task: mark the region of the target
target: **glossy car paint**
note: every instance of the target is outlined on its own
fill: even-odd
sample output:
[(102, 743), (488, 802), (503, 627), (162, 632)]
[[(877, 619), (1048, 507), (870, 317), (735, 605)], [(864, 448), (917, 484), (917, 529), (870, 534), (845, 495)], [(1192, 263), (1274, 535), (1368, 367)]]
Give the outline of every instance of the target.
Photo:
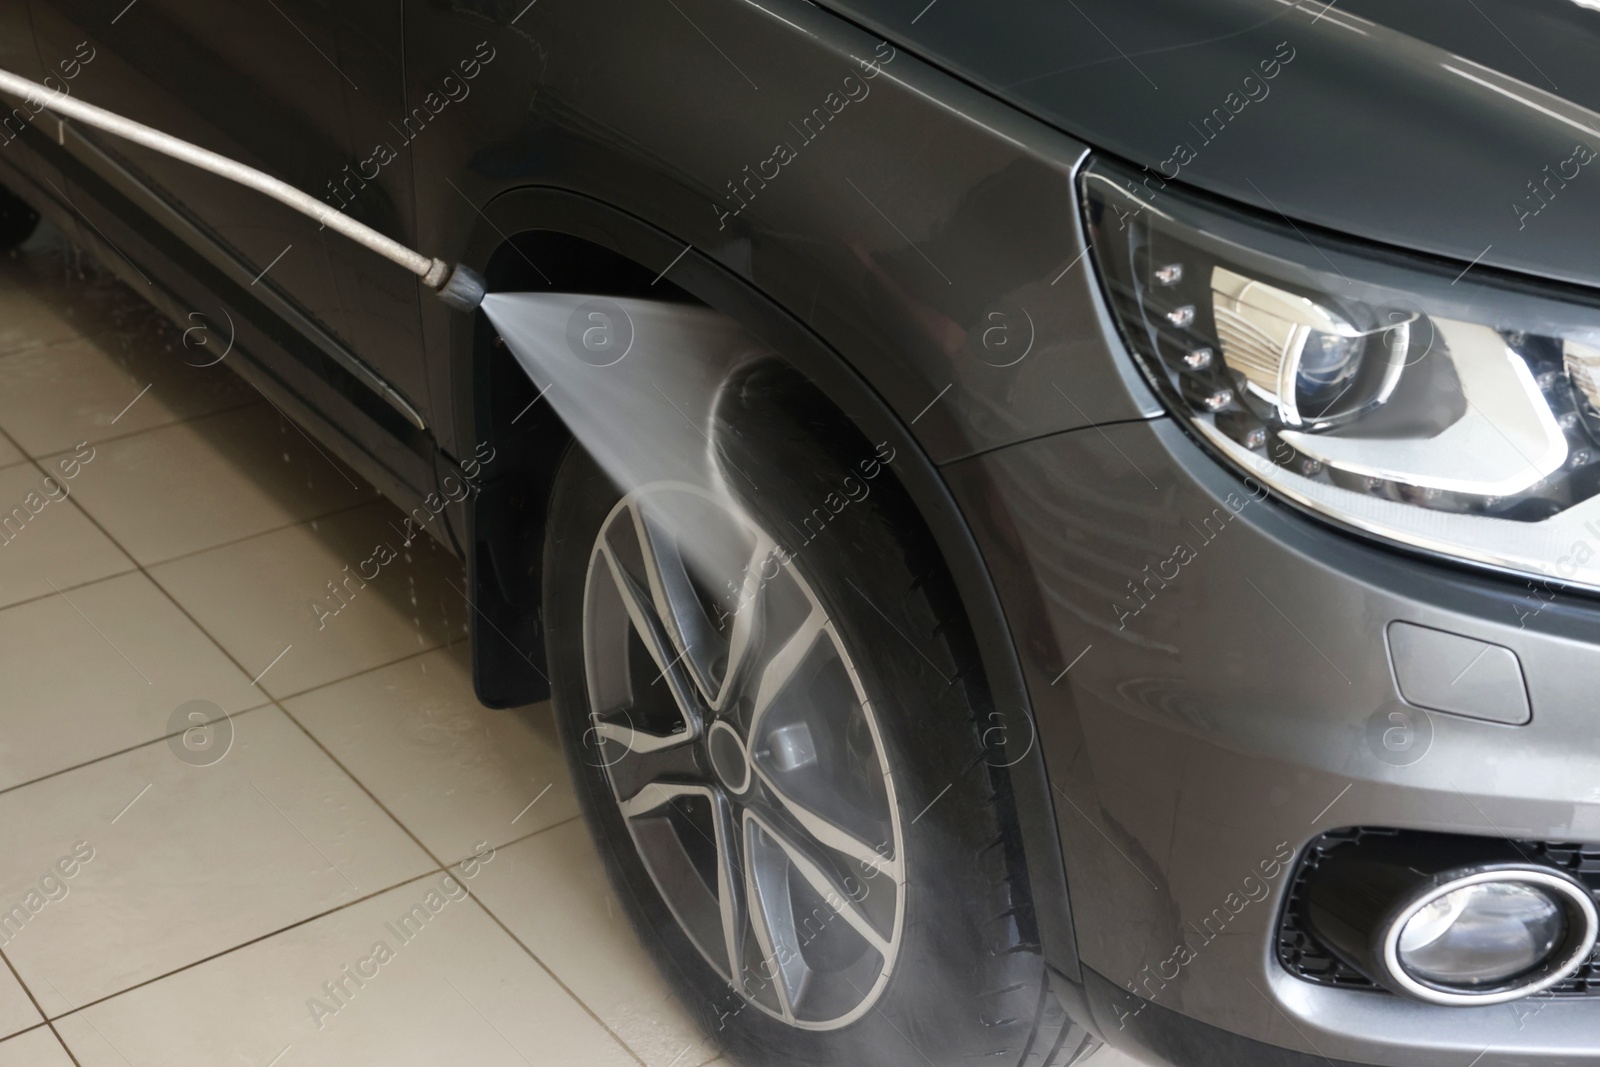
[[(1587, 174), (1543, 188), (1546, 165), (1556, 169), (1580, 140), (1600, 150), (1600, 79), (1592, 59), (1600, 36), (1600, 11), (1572, 0), (1476, 0), (1472, 3), (1366, 0), (1324, 6), (1319, 0), (1077, 0), (1073, 3), (1031, 0), (989, 6), (941, 0), (927, 9), (898, 0), (823, 0), (828, 7), (940, 63), (1091, 145), (1172, 178), (1288, 218), (1404, 248), (1586, 284), (1600, 283), (1600, 263), (1592, 253), (1600, 210), (1600, 181)], [(1276, 62), (1279, 71), (1268, 79), (1261, 64)], [(1522, 213), (1548, 203), (1535, 218)]]
[[(1204, 524), (1248, 491), (1163, 417), (1120, 349), (1086, 260), (1072, 177), (1091, 145), (1158, 169), (1180, 137), (1289, 41), (1295, 54), (1179, 178), (1313, 226), (1569, 281), (1595, 280), (1582, 226), (1598, 217), (1581, 177), (1520, 228), (1509, 205), (1589, 128), (1574, 43), (1537, 49), (1575, 104), (1530, 91), (1494, 27), (1528, 43), (1554, 31), (1592, 44), (1591, 14), (1546, 1), (1522, 16), (1483, 0), (1484, 27), (1413, 4), (1387, 29), (1362, 5), (1252, 3), (917, 4), (689, 1), (674, 5), (543, 0), (368, 3), (349, 18), (307, 2), (284, 10), (315, 25), (326, 61), (396, 101), (393, 72), (404, 70), (396, 113), (327, 119), (350, 95), (322, 70), (315, 99), (286, 84), (319, 60), (292, 39), (257, 38), (250, 94), (209, 112), (186, 93), (215, 84), (240, 46), (192, 29), (193, 2), (153, 5), (189, 35), (171, 51), (59, 0), (33, 0), (37, 63), (86, 39), (98, 50), (73, 92), (316, 183), (391, 146), (363, 219), (430, 253), (485, 267), (508, 233), (555, 229), (613, 248), (728, 314), (816, 378), (857, 423), (907, 446), (906, 478), (955, 568), (999, 702), (1031, 705), (1051, 784), (1018, 730), (1034, 882), (1053, 909), (1043, 936), (1053, 965), (1086, 984), (1070, 997), (1109, 1041), (1173, 1062), (1452, 1064), (1592, 1061), (1600, 1003), (1575, 1001), (1460, 1011), (1308, 985), (1277, 970), (1269, 944), (1285, 873), (1173, 974), (1173, 949), (1272, 858), (1337, 825), (1375, 824), (1596, 840), (1586, 689), (1600, 630), (1586, 602), (1566, 598), (1519, 627), (1516, 586), (1375, 549), (1263, 500)], [(278, 275), (277, 250), (324, 247), (313, 226), (244, 209), (228, 189), (52, 121), (0, 151), (8, 177), (175, 313), (236, 318), (240, 371), (407, 507), (433, 491), (438, 462), (469, 455), (488, 427), (473, 390), (482, 333), (432, 300), (386, 304), (381, 325), (332, 304), (316, 273)], [(1534, 722), (1513, 728), (1435, 715), (1434, 751), (1406, 769), (1373, 760), (1364, 735), (1371, 715), (1397, 699), (1381, 635), (1398, 618), (1512, 647), (1528, 675)], [(1127, 584), (1171, 556), (1175, 539), (1203, 542), (1195, 561), (1132, 616)], [(246, 129), (297, 98), (304, 159)], [(372, 257), (351, 267), (379, 292), (398, 293), (387, 266)], [(424, 428), (362, 377), (363, 366), (398, 391)], [(432, 113), (415, 135), (384, 131), (420, 106)], [(1535, 102), (1543, 111), (1445, 70), (1447, 63)], [(1048, 888), (1062, 855), (1072, 902)], [(381, 339), (415, 314), (409, 345)], [(26, 182), (29, 172), (63, 175), (61, 188)], [(453, 514), (454, 536), (473, 544), (465, 515)]]
[[(494, 220), (493, 198), (511, 186), (546, 185), (578, 191), (662, 228), (679, 243), (671, 255), (649, 266), (664, 270), (686, 246), (746, 279), (824, 338), (908, 421), (934, 460), (942, 461), (1095, 420), (1138, 418), (1158, 410), (1143, 385), (1109, 360), (1095, 292), (1078, 256), (1083, 246), (1071, 177), (1084, 148), (808, 6), (706, 3), (683, 8), (598, 3), (537, 5), (510, 28), (484, 16), (515, 5), (436, 5), (410, 0), (407, 31), (431, 42), (430, 61), (415, 64), (414, 84), (435, 86), (486, 39), (495, 53), (458, 117), (418, 154), (419, 243), (449, 258), (467, 233)], [(781, 144), (794, 156), (787, 165), (768, 164)]]
[[(1002, 600), (1013, 623), (1053, 780), (1083, 964), (1121, 987), (1101, 1005), (1103, 1030), (1114, 1043), (1151, 1023), (1129, 985), (1157, 1006), (1283, 1047), (1363, 1063), (1466, 1063), (1488, 1048), (1515, 1050), (1525, 1063), (1590, 1052), (1599, 1006), (1591, 1000), (1548, 1000), (1481, 1008), (1438, 1008), (1362, 991), (1313, 986), (1283, 972), (1270, 948), (1287, 871), (1264, 877), (1261, 866), (1336, 826), (1397, 824), (1466, 834), (1585, 841), (1600, 835), (1589, 679), (1600, 669), (1600, 622), (1586, 605), (1558, 604), (1519, 625), (1520, 587), (1370, 549), (1252, 494), (1168, 419), (1046, 438), (945, 468), (990, 560), (1023, 557), (1021, 567), (999, 569)], [(1386, 763), (1372, 749), (1372, 721), (1399, 704), (1383, 635), (1396, 618), (1509, 647), (1522, 662), (1534, 711), (1530, 726), (1513, 727), (1443, 714), (1430, 715), (1431, 749), (1409, 766)], [(1195, 557), (1181, 566), (1163, 566), (1183, 543)], [(1064, 684), (1050, 684), (1079, 655)]]

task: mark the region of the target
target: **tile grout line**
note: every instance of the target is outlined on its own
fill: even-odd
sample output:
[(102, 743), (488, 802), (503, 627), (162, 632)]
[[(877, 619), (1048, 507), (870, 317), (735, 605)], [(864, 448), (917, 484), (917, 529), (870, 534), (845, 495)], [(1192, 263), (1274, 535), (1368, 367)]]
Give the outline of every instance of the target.
[[(142, 564), (95, 519), (70, 492), (68, 498), (73, 504), (73, 509), (79, 514), (93, 527), (132, 565), (131, 569), (119, 571), (113, 574), (72, 586), (73, 590), (120, 577), (133, 573), (139, 573), (171, 600), (170, 596), (145, 570)], [(82, 1067), (75, 1053), (59, 1032), (54, 1021), (42, 1008), (33, 991), (21, 977), (3, 949), (0, 949), (0, 960), (4, 961), (7, 968), (29, 999), (43, 1021), (42, 1025), (47, 1028), (75, 1067)], [(0, 427), (0, 436), (24, 459), (18, 465), (25, 463), (33, 468), (42, 477), (54, 477), (44, 465), (44, 460), (64, 453), (46, 453), (42, 455), (36, 455), (24, 447), (11, 433)], [(174, 425), (181, 425), (209, 415), (223, 414), (239, 410), (257, 401), (252, 399), (235, 405), (227, 406), (214, 411), (197, 414), (184, 419), (178, 419), (158, 427), (150, 427), (124, 434), (115, 435), (102, 441), (86, 442), (92, 445), (111, 441), (127, 439), (152, 430)], [(38, 781), (42, 781), (60, 774), (107, 759), (144, 746), (135, 746), (68, 768), (1, 790), (0, 795), (21, 788)], [(216, 645), (216, 639), (174, 601), (175, 605), (206, 638)], [(47, 594), (36, 598), (32, 598), (7, 605), (0, 612), (40, 600), (47, 599)], [(244, 709), (236, 714), (243, 715), (270, 704), (270, 700), (249, 708)], [(62, 344), (72, 341), (91, 341), (95, 335), (79, 335)], [(166, 736), (145, 743), (152, 744), (167, 740)], [(49, 348), (48, 344), (27, 351), (33, 351), (39, 348)], [(5, 357), (0, 354), (0, 360)], [(3, 355), (10, 355), (9, 351)]]
[[(87, 1003), (63, 1015), (50, 1019), (39, 1005), (32, 991), (12, 967), (12, 972), (52, 1031), (65, 1049), (66, 1043), (55, 1029), (55, 1020), (88, 1008), (122, 994), (247, 947), (258, 942), (334, 913), (383, 893), (437, 873), (451, 873), (451, 865), (446, 865), (392, 812), (340, 761), (292, 714), (282, 705), (282, 701), (291, 698), (273, 698), (263, 690), (263, 695), (270, 697), (262, 703), (235, 713), (226, 713), (230, 718), (239, 717), (269, 707), (275, 708), (306, 735), (329, 759), (353, 783), (436, 864), (435, 869), (321, 913), (316, 914), (298, 922), (230, 947), (212, 955)], [(644, 1062), (632, 1048), (607, 1024), (597, 1016), (592, 1008), (581, 998), (535, 953), (501, 921), (477, 895), (462, 881), (463, 885), (479, 906), (546, 974), (560, 988), (642, 1067)], [(178, 735), (172, 734), (141, 743), (23, 783), (0, 789), (0, 795), (134, 751), (160, 743)], [(376, 666), (360, 672), (315, 686), (294, 695), (300, 696), (434, 652), (455, 647), (458, 641), (406, 655), (389, 663)], [(582, 815), (577, 815), (507, 841), (495, 848), (508, 848), (580, 819)], [(242, 670), (242, 666), (195, 620), (181, 606), (177, 605), (196, 627), (213, 642), (227, 659)], [(152, 582), (171, 600), (172, 596), (151, 577)], [(5, 957), (0, 949), (0, 959)], [(465, 857), (455, 863), (464, 862)]]
[[(452, 867), (463, 862), (472, 855), (464, 856), (454, 864), (446, 866), (429, 851), (424, 849), (425, 854), (437, 865), (433, 868), (403, 879), (365, 895), (313, 914), (279, 928), (246, 940), (230, 947), (134, 984), (78, 1006), (53, 1017), (48, 1016), (33, 996), (32, 992), (0, 948), (0, 956), (25, 992), (33, 1002), (43, 1021), (9, 1036), (4, 1041), (45, 1025), (54, 1029), (54, 1023), (125, 994), (166, 979), (183, 972), (232, 954), (295, 929), (318, 921), (371, 900), (400, 888), (419, 882), (439, 874), (453, 874)], [(581, 819), (582, 815), (574, 815), (559, 822), (516, 838), (496, 847), (496, 849), (508, 848)], [(518, 939), (511, 935), (521, 948), (527, 951)], [(543, 968), (544, 964), (535, 957), (536, 962)], [(474, 900), (482, 907), (482, 903), (474, 896)], [(581, 1006), (588, 1007), (574, 996)], [(465, 889), (465, 882), (458, 878)], [(563, 984), (561, 987), (572, 995)], [(66, 1042), (61, 1038), (64, 1047)]]
[(5, 952), (0, 948), (0, 958), (19, 986), (27, 996), (42, 1020), (41, 1026), (32, 1026), (8, 1036), (5, 1041), (43, 1027), (47, 1028), (75, 1067), (81, 1067), (80, 1061), (56, 1028), (53, 1021), (43, 1009), (30, 987), (25, 983)]
[(408, 652), (394, 659), (362, 669), (354, 673), (326, 681), (286, 695), (277, 695), (263, 685), (256, 684), (266, 698), (274, 702), (296, 699), (324, 688), (357, 678), (376, 671), (388, 668), (429, 653), (453, 648), (458, 642), (432, 645), (413, 652)]
[[(104, 437), (82, 442), (91, 446), (123, 442), (139, 436), (190, 424), (208, 418), (237, 412), (260, 403), (256, 398), (238, 403), (153, 425), (117, 433)], [(35, 456), (28, 455), (37, 462), (71, 453), (74, 449), (70, 447), (65, 449), (53, 449)]]
[(367, 894), (275, 929), (158, 975), (145, 979), (127, 987), (86, 1002), (56, 1016), (47, 1018), (49, 1024), (85, 1011), (100, 1004), (182, 973), (303, 926), (307, 925), (392, 891), (441, 873), (444, 868), (435, 868), (407, 878)]
[[(307, 918), (299, 922), (223, 950), (205, 958), (193, 962), (166, 974), (160, 975), (80, 1006), (74, 1012), (86, 1009), (113, 997), (170, 976), (179, 972), (239, 950), (250, 945), (308, 922), (310, 922), (356, 903), (359, 903), (381, 893), (440, 872), (449, 873), (449, 869), (419, 840), (409, 827), (402, 822), (384, 805), (374, 796), (364, 783), (353, 774), (335, 757), (322, 744), (301, 722), (286, 709), (278, 699), (272, 697), (264, 688), (261, 692), (270, 699), (263, 703), (237, 714), (242, 715), (250, 711), (256, 711), (263, 707), (274, 707), (307, 736), (318, 749), (323, 752), (346, 777), (352, 782), (397, 826), (419, 847), (424, 854), (437, 865), (435, 869), (424, 873), (412, 879), (406, 880), (367, 896), (330, 910)], [(153, 585), (207, 638), (227, 660), (240, 670), (242, 675), (248, 676), (242, 665), (228, 650), (179, 603), (166, 588), (147, 572), (143, 566), (139, 565), (136, 569)], [(624, 1042), (601, 1020), (594, 1013), (592, 1009), (572, 992), (538, 957), (533, 955), (521, 941), (506, 931), (520, 947), (532, 957), (537, 965), (570, 997), (609, 1035), (637, 1061), (642, 1063), (637, 1055), (633, 1053), (631, 1048)], [(32, 991), (15, 971), (13, 967), (12, 971), (18, 981), (35, 1005), (41, 1016), (45, 1018), (47, 1023), (51, 1025), (52, 1032), (55, 1032), (54, 1020), (50, 1019), (39, 1005)], [(408, 660), (442, 648), (453, 647), (452, 643), (408, 654), (393, 661), (370, 669), (375, 670)], [(120, 550), (127, 552), (99, 523), (95, 522), (96, 527)], [(328, 682), (323, 685), (331, 685), (368, 672), (362, 671), (344, 678)], [(134, 747), (141, 748), (166, 740), (166, 738), (159, 738)], [(505, 929), (504, 924), (500, 923), (498, 918), (489, 913), (496, 923)], [(102, 757), (89, 763), (95, 763), (110, 757)], [(57, 774), (67, 773), (65, 770), (45, 777), (53, 777)], [(303, 692), (311, 692), (322, 686), (317, 686)], [(0, 795), (12, 790), (0, 790)], [(3, 958), (3, 951), (0, 951), (0, 958)], [(22, 788), (21, 785), (10, 788)], [(547, 827), (543, 829), (552, 829), (555, 827)], [(5, 963), (10, 966), (8, 958)], [(527, 837), (536, 836), (530, 833)], [(479, 905), (483, 907), (482, 902), (478, 901)], [(90, 522), (94, 521), (90, 516)], [(570, 819), (563, 822), (571, 822)], [(488, 909), (484, 907), (486, 914)], [(62, 1041), (64, 1047), (66, 1042)], [(56, 1016), (60, 1018), (65, 1016)]]
[[(647, 1067), (643, 1061), (621, 1037), (538, 956), (500, 920), (472, 890), (467, 880), (458, 878), (458, 882), (482, 909), (545, 973), (564, 992), (605, 1032), (642, 1067)], [(304, 732), (308, 738), (398, 826), (402, 829), (425, 854), (448, 873), (449, 869), (421, 839), (383, 804), (362, 781), (341, 762), (299, 719), (278, 703), (279, 710)]]
[(7, 969), (23, 990), (39, 1015), (43, 1024), (49, 1024), (49, 1016), (43, 1009), (30, 987), (25, 983), (3, 947), (0, 947), (0, 961), (4, 962)]
[(75, 1053), (56, 1027), (52, 1020), (47, 1020), (45, 1024), (56, 1039), (61, 1049), (66, 1053), (74, 1067), (82, 1067)]
[[(222, 655), (226, 659), (240, 671), (243, 679), (251, 685), (261, 690), (262, 694), (270, 701), (274, 699), (269, 691), (250, 681), (250, 673), (222, 644), (220, 640), (209, 631), (150, 571), (148, 567), (137, 560), (127, 550), (103, 525), (85, 510), (85, 517), (120, 551), (134, 562), (136, 572), (140, 574), (172, 604)], [(301, 525), (306, 525), (320, 519), (306, 519), (274, 531), (266, 531), (265, 533), (279, 532)], [(413, 653), (408, 653), (407, 657), (400, 657), (400, 659), (408, 658)], [(350, 510), (365, 505), (355, 505)], [(150, 566), (159, 566), (162, 564), (153, 564)], [(259, 534), (251, 536), (264, 536)], [(125, 574), (134, 572), (122, 572)]]
[[(205, 636), (225, 659), (236, 667), (240, 671), (243, 678), (248, 680), (249, 674), (242, 665), (226, 648), (222, 646), (221, 642), (188, 611), (173, 595), (166, 587), (156, 580), (149, 572), (145, 566), (132, 557), (131, 553), (128, 553), (126, 548), (114, 537), (111, 534), (104, 526), (85, 511), (85, 517), (120, 551), (134, 561), (137, 573), (141, 574), (145, 579), (161, 593), (199, 632)], [(267, 702), (263, 704), (247, 710), (256, 710), (260, 707), (269, 705), (274, 706), (297, 727), (303, 731), (312, 741), (321, 750), (332, 760), (341, 772), (361, 789), (367, 795), (372, 799), (384, 813), (388, 817), (408, 835), (421, 848), (426, 856), (438, 863), (437, 857), (433, 856), (432, 852), (422, 846), (410, 829), (398, 820), (394, 816), (387, 808), (377, 802), (365, 785), (361, 782), (344, 767), (340, 762), (333, 758), (314, 736), (305, 730), (304, 726), (275, 700), (271, 698), (271, 694), (263, 688), (261, 693), (268, 698)], [(23, 985), (24, 990), (28, 993), (30, 999), (34, 1001), (36, 1008), (38, 1007), (36, 999), (34, 999), (32, 990), (28, 988), (18, 974), (17, 976), (18, 983)], [(252, 941), (225, 950), (221, 953), (215, 955), (220, 955), (236, 950), (254, 942)], [(394, 662), (399, 662), (410, 657), (410, 655), (421, 654), (419, 653), (413, 653)], [(166, 739), (162, 738), (152, 742), (146, 742), (146, 745), (153, 744)], [(294, 525), (299, 525), (313, 521), (308, 519)], [(39, 1008), (41, 1016), (45, 1016), (43, 1010)], [(151, 981), (159, 980), (159, 977), (165, 977), (159, 975), (157, 979), (151, 979)], [(206, 962), (204, 959), (195, 963)], [(422, 650), (425, 651), (432, 651), (432, 649)], [(213, 956), (206, 959), (217, 958)], [(143, 745), (134, 747), (146, 747)], [(261, 689), (260, 685), (255, 688)], [(82, 1007), (91, 1006), (87, 1004)], [(9, 966), (9, 959), (6, 964)], [(123, 572), (127, 574), (133, 572)], [(196, 964), (191, 964), (188, 966), (193, 966)], [(17, 973), (13, 969), (13, 974)], [(128, 990), (122, 990), (121, 992), (125, 992)], [(138, 987), (129, 987), (133, 989)], [(1, 952), (0, 956), (4, 956)], [(48, 1016), (45, 1017), (49, 1021)], [(239, 713), (244, 715), (244, 712)], [(584, 1009), (587, 1010), (587, 1005)], [(108, 998), (101, 998), (102, 1000)], [(393, 886), (388, 888), (394, 888)]]
[[(185, 729), (134, 744), (24, 781), (0, 788), (0, 796), (139, 750), (183, 736)], [(223, 712), (226, 718), (233, 720), (275, 705), (270, 699), (264, 699), (261, 703), (233, 712)], [(209, 720), (205, 725), (213, 725), (220, 720)]]
[(300, 526), (335, 518), (387, 498), (373, 497), (361, 501), (266, 529), (170, 557), (151, 562), (143, 565), (153, 568), (191, 559), (209, 552), (239, 545), (254, 538), (282, 532)]
[(58, 1044), (69, 1057), (74, 1067), (82, 1067), (75, 1055), (48, 1020), (31, 1025), (0, 1038), (0, 1046), (42, 1029), (48, 1029), (56, 1039)]
[[(159, 582), (150, 574), (148, 569), (128, 552), (126, 548), (95, 518), (84, 511), (85, 516), (113, 545), (134, 561), (137, 572), (141, 575), (154, 587), (231, 663), (240, 671), (243, 679), (248, 682), (251, 674), (224, 648), (219, 640), (213, 635)], [(270, 696), (266, 691), (262, 690), (263, 695)]]
[[(262, 397), (252, 397), (239, 402), (181, 417), (175, 417), (170, 421), (137, 429), (114, 433), (105, 437), (85, 441), (89, 446), (124, 441), (139, 435), (188, 424), (211, 417), (236, 412), (261, 402)], [(53, 448), (37, 454), (28, 451), (14, 435), (0, 429), (8, 441), (25, 457), (36, 462), (69, 453), (74, 446), (63, 448)], [(254, 389), (253, 385), (235, 374), (235, 378), (247, 388)], [(0, 353), (0, 365), (8, 358), (8, 354)], [(37, 348), (25, 351), (36, 352), (43, 350)]]
[[(30, 297), (72, 330), (73, 336), (31, 345), (26, 344), (0, 349), (0, 362), (15, 356), (34, 353), (78, 343), (97, 343), (104, 339), (122, 336), (128, 327), (115, 323), (86, 332), (59, 309), (39, 289), (57, 289), (61, 283), (60, 279), (49, 280), (31, 279), (23, 284), (9, 286), (0, 281), (0, 292)], [(169, 327), (175, 330), (180, 325), (142, 298), (128, 306), (139, 306), (141, 311), (148, 307), (158, 318), (156, 324), (159, 330), (164, 331)], [(124, 286), (121, 281), (113, 277), (107, 280), (118, 286)]]
[[(78, 1061), (56, 1029), (55, 1020), (76, 1014), (105, 1001), (184, 971), (258, 943), (297, 927), (320, 919), (400, 887), (423, 879), (437, 873), (451, 874), (451, 870), (418, 838), (414, 832), (399, 819), (372, 793), (370, 789), (325, 747), (280, 701), (290, 697), (278, 698), (273, 697), (268, 702), (237, 713), (243, 715), (269, 705), (275, 707), (297, 727), (348, 778), (397, 826), (421, 849), (423, 853), (437, 865), (436, 869), (410, 879), (404, 880), (386, 888), (315, 915), (280, 929), (249, 940), (161, 975), (156, 976), (117, 992), (84, 1004), (53, 1019), (46, 1014), (38, 1003), (32, 991), (22, 979), (0, 949), (0, 959), (4, 959), (8, 968), (27, 994), (42, 1018), (76, 1066)], [(576, 1004), (636, 1062), (645, 1067), (643, 1059), (580, 997), (526, 944), (516, 935), (510, 929), (465, 882), (460, 882), (481, 910), (544, 972)], [(77, 510), (119, 551), (134, 564), (135, 571), (142, 575), (164, 595), (184, 617), (212, 643), (215, 648), (247, 678), (248, 673), (234, 656), (176, 599), (170, 591), (150, 574), (147, 566), (136, 558), (97, 520), (87, 510), (80, 505)], [(373, 502), (369, 500), (297, 522), (214, 546), (168, 560), (164, 560), (148, 566), (157, 566), (247, 540), (255, 536), (260, 536), (316, 521), (321, 518), (343, 513)], [(458, 642), (446, 640), (443, 644), (398, 658), (390, 663), (381, 665), (325, 683), (321, 686), (314, 686), (293, 695), (298, 696), (332, 684), (398, 663), (443, 648), (452, 648)], [(170, 423), (163, 424), (157, 427), (149, 427), (132, 433), (104, 439), (105, 442), (120, 440), (176, 425), (180, 425), (210, 416), (238, 410), (256, 401), (252, 400), (241, 404)], [(12, 437), (0, 428), (0, 433), (38, 470), (42, 470), (40, 464), (41, 460), (60, 453), (52, 453), (37, 457), (23, 449)], [(506, 848), (567, 824), (582, 816), (573, 817), (540, 829), (497, 847)], [(124, 752), (158, 743), (168, 738), (162, 737), (122, 751)], [(115, 753), (78, 766), (85, 766), (123, 753)], [(33, 783), (23, 783), (5, 790), (0, 790), (1, 794)], [(76, 768), (70, 768), (45, 777), (52, 777)], [(111, 577), (119, 577), (133, 572), (125, 571)], [(271, 696), (264, 688), (263, 695)], [(97, 446), (101, 441), (90, 442)], [(75, 340), (85, 340), (80, 337)], [(2, 360), (5, 354), (0, 354)]]
[(548, 977), (575, 1003), (641, 1067), (648, 1067), (643, 1058), (606, 1023), (567, 983), (506, 925), (466, 883), (461, 882), (468, 894), (486, 915), (545, 972)]
[[(81, 590), (97, 584), (128, 576), (137, 572), (137, 565), (131, 563), (126, 569), (110, 574), (87, 580), (78, 584), (59, 587), (62, 591), (71, 592)], [(0, 614), (18, 608), (31, 605), (54, 598), (58, 595), (56, 591), (26, 598), (0, 607)]]
[(360, 678), (372, 673), (390, 668), (413, 659), (438, 652), (450, 652), (471, 639), (466, 635), (448, 642), (413, 652), (409, 652), (396, 659), (369, 667), (339, 678), (323, 682), (285, 694), (273, 694), (261, 687), (271, 700), (280, 702), (299, 699), (327, 688)]
[(3, 426), (0, 426), (0, 437), (7, 443), (21, 456), (23, 456), (25, 461), (36, 464), (36, 460), (27, 452), (22, 447), (20, 443), (8, 432), (4, 430)]

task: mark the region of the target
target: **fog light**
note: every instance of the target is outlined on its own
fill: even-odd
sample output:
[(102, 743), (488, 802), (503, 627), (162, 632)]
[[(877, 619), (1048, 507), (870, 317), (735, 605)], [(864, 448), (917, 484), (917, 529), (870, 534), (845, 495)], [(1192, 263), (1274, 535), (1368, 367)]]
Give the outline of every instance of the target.
[(1381, 956), (1389, 978), (1405, 992), (1436, 1003), (1456, 1004), (1493, 1003), (1526, 996), (1557, 983), (1573, 971), (1595, 947), (1597, 915), (1593, 897), (1585, 887), (1554, 871), (1500, 868), (1439, 880), (1426, 892), (1400, 907), (1386, 927)]
[(1303, 915), (1311, 933), (1326, 948), (1376, 984), (1403, 995), (1434, 1004), (1460, 1006), (1497, 1004), (1533, 995), (1568, 979), (1595, 949), (1600, 922), (1595, 896), (1585, 884), (1558, 867), (1530, 862), (1513, 842), (1416, 831), (1396, 832), (1372, 831), (1349, 843), (1308, 857), (1302, 892)]
[(1515, 882), (1488, 882), (1451, 891), (1421, 907), (1401, 928), (1397, 948), (1398, 963), (1410, 975), (1435, 984), (1467, 988), (1501, 983), (1531, 971), (1548, 960), (1564, 941), (1568, 925), (1562, 905), (1542, 889)]

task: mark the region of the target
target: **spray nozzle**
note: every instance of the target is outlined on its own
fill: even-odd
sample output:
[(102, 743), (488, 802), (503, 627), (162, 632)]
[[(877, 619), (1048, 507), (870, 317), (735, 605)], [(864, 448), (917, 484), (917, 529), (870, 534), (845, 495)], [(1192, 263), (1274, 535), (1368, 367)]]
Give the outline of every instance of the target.
[(458, 264), (449, 269), (449, 274), (441, 285), (436, 286), (436, 293), (446, 305), (456, 310), (472, 312), (480, 306), (486, 294), (486, 281), (480, 274), (463, 264)]

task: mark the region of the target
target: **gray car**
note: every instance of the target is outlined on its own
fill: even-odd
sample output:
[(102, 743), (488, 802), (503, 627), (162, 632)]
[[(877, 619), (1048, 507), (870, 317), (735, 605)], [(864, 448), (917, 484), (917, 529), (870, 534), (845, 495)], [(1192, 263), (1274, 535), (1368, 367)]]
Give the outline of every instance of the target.
[(1600, 659), (1600, 180), (1600, 5), (1590, 0), (1123, 0), (340, 0), (11, 0), (0, 8), (0, 66), (265, 170), (398, 241), (473, 267), (492, 291), (479, 314), (451, 311), (399, 268), (257, 194), (16, 99), (0, 121), (1, 230), (16, 244), (46, 215), (185, 326), (184, 363), (233, 368), (408, 515), (396, 537), (434, 536), (468, 563), (476, 692), (491, 707), (553, 698), (585, 816), (632, 922), (689, 1009), (738, 1061), (764, 1065), (1065, 1067), (1104, 1042), (1146, 1062), (1179, 1065), (1563, 1065), (1600, 1063), (1600, 751), (1594, 726)]

